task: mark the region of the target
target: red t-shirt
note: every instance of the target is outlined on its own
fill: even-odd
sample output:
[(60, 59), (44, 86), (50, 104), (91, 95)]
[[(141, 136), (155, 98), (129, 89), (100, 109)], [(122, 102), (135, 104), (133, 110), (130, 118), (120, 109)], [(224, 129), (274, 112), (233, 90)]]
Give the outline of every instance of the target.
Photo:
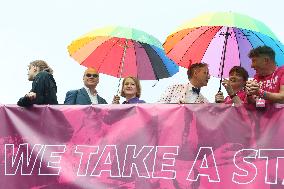
[[(241, 90), (235, 94), (240, 98), (241, 101), (245, 103), (246, 101), (246, 94), (244, 90)], [(227, 96), (225, 99), (224, 103), (227, 104), (232, 104), (233, 103), (231, 98), (229, 97), (231, 96)]]
[(284, 85), (284, 66), (280, 66), (282, 67), (278, 67), (272, 74), (265, 76), (260, 76), (256, 75), (254, 76), (254, 80), (256, 80), (260, 85), (260, 89), (261, 89), (265, 91), (276, 93), (279, 93), (281, 84), (282, 85)]

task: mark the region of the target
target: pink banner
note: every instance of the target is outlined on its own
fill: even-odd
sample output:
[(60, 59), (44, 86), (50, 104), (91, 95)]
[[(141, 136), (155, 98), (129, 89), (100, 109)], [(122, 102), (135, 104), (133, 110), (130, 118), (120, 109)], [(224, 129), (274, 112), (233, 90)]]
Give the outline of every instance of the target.
[(284, 111), (282, 107), (271, 106), (257, 110), (246, 107), (232, 107), (228, 105), (206, 104), (196, 105), (141, 104), (135, 105), (63, 106), (35, 106), (31, 108), (23, 108), (11, 105), (5, 106), (0, 104), (0, 186), (9, 189), (55, 189), (59, 188), (78, 189), (84, 188), (88, 189), (119, 188), (123, 189), (132, 188), (154, 189), (159, 188), (213, 189), (256, 188), (266, 189), (283, 188), (284, 182)]

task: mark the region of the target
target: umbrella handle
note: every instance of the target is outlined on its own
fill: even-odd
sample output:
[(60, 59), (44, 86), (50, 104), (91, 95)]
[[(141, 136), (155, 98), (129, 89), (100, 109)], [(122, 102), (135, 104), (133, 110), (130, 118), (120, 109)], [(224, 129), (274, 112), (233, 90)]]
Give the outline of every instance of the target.
[(221, 92), (221, 87), (223, 78), (224, 68), (225, 60), (226, 52), (227, 48), (226, 48), (228, 40), (228, 38), (231, 34), (229, 32), (229, 27), (226, 28), (226, 33), (224, 34), (225, 38), (225, 40), (223, 48), (223, 55), (221, 63), (220, 61), (221, 70), (221, 74), (219, 88), (218, 92)]
[(218, 93), (219, 92), (221, 92), (222, 81), (222, 77), (220, 80), (219, 87)]
[(154, 84), (154, 85), (151, 86), (154, 87), (155, 87), (159, 81), (159, 78)]
[(117, 93), (116, 93), (119, 97), (120, 95), (120, 91), (119, 90), (121, 82), (121, 78), (120, 76), (119, 81), (117, 88)]

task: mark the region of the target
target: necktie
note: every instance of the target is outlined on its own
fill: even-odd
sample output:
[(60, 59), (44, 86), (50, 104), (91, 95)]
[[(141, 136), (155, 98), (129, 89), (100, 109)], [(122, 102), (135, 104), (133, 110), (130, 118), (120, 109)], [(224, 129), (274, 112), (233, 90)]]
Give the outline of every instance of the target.
[(197, 94), (199, 95), (200, 91), (200, 88), (198, 88), (192, 87), (192, 91)]

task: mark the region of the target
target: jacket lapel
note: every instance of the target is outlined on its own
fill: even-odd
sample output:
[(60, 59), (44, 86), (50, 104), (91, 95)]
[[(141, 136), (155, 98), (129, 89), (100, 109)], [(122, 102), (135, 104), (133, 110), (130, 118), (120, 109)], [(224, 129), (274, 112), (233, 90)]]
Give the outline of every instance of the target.
[(86, 98), (84, 98), (87, 102), (88, 104), (92, 104), (91, 100), (85, 88), (83, 88), (85, 87), (81, 88), (81, 94)]

